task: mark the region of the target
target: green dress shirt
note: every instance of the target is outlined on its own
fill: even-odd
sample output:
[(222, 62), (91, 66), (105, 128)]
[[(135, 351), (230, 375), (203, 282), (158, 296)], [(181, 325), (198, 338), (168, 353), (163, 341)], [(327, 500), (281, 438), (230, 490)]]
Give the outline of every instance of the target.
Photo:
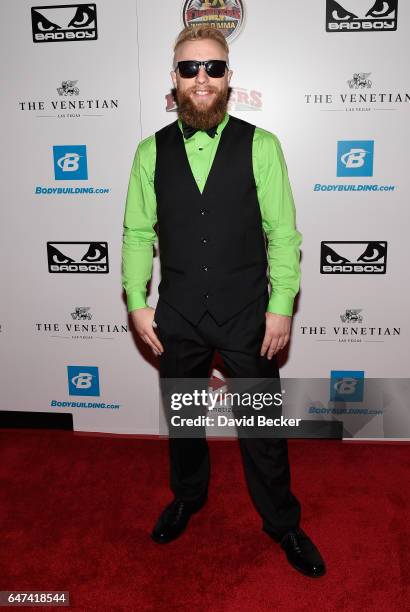
[[(271, 289), (267, 312), (292, 316), (294, 298), (299, 289), (300, 277), (300, 245), (303, 237), (295, 228), (296, 213), (285, 161), (279, 140), (272, 132), (256, 127), (252, 145), (252, 164), (264, 231), (267, 237), (269, 273)], [(154, 227), (157, 221), (154, 179), (156, 156), (156, 146), (155, 135), (151, 135), (140, 142), (135, 153), (129, 180), (124, 219), (124, 228), (122, 250), (122, 284), (126, 292), (128, 312), (146, 307), (146, 286), (152, 275), (153, 249), (157, 236)], [(191, 170), (199, 189), (202, 193), (217, 150), (221, 134), (229, 119), (230, 114), (226, 113), (213, 139), (204, 131), (198, 131), (184, 142)], [(182, 122), (178, 118), (178, 124), (182, 133)], [(233, 174), (231, 180), (236, 180)]]

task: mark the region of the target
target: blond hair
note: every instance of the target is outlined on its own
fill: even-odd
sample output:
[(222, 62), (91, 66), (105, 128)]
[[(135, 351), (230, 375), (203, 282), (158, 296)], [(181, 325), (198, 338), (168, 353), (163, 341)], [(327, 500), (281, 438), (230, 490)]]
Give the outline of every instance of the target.
[(207, 25), (201, 25), (194, 27), (186, 27), (178, 34), (174, 47), (174, 54), (179, 46), (186, 41), (191, 41), (209, 39), (214, 40), (219, 43), (227, 54), (229, 54), (229, 48), (225, 37), (221, 31)]

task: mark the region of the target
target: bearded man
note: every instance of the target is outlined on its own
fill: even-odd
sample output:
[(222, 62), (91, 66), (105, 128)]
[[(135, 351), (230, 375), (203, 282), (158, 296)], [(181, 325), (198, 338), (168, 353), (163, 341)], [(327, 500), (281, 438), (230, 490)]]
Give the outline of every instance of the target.
[[(274, 134), (227, 113), (229, 86), (232, 75), (228, 62), (229, 49), (225, 37), (213, 27), (185, 28), (176, 39), (172, 76), (178, 108), (178, 119), (141, 141), (136, 150), (129, 182), (125, 214), (122, 259), (123, 286), (127, 295), (127, 306), (137, 333), (158, 357), (161, 379), (208, 377), (215, 350), (221, 355), (228, 376), (239, 378), (279, 378), (276, 355), (289, 341), (294, 298), (299, 289), (301, 235), (295, 228), (295, 209), (281, 145)], [(245, 437), (239, 439), (245, 475), (251, 497), (262, 520), (262, 529), (281, 546), (293, 567), (308, 576), (323, 576), (325, 564), (318, 550), (300, 526), (300, 503), (290, 489), (290, 473), (286, 438)], [(199, 511), (207, 501), (210, 467), (206, 435), (193, 438), (169, 436), (170, 484), (174, 497), (161, 513), (150, 536), (159, 544), (171, 542), (183, 533), (192, 514)], [(158, 235), (161, 269), (158, 303), (155, 310), (146, 303), (146, 286), (152, 275), (153, 246)]]

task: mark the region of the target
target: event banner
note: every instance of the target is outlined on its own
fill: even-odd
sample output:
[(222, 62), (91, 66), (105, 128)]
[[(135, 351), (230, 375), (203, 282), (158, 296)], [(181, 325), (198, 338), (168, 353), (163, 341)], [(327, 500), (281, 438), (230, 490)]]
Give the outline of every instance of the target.
[[(301, 234), (301, 288), (295, 303), (290, 344), (277, 355), (290, 418), (307, 424), (300, 434), (361, 439), (410, 439), (410, 420), (408, 403), (409, 333), (405, 320), (410, 307), (405, 239), (409, 230), (410, 175), (406, 162), (409, 136), (410, 89), (407, 64), (410, 4), (404, 0), (294, 0), (169, 0), (160, 3), (149, 0), (101, 0), (91, 3), (22, 0), (2, 5), (2, 98), (3, 169), (0, 238), (2, 252), (0, 330), (2, 410), (72, 414), (75, 431), (167, 435), (157, 359), (133, 329), (120, 277), (124, 211), (131, 169), (138, 143), (178, 117), (171, 79), (174, 40), (182, 28), (206, 24), (221, 31), (229, 44), (232, 75), (228, 113), (274, 133), (282, 145), (296, 208), (297, 227)], [(216, 353), (208, 381), (201, 382), (209, 395), (229, 386), (223, 362)], [(160, 278), (159, 247), (155, 248), (148, 303), (155, 308)], [(238, 430), (222, 418), (217, 429), (208, 426), (208, 436), (236, 436)], [(226, 175), (226, 189), (236, 179), (234, 173)]]

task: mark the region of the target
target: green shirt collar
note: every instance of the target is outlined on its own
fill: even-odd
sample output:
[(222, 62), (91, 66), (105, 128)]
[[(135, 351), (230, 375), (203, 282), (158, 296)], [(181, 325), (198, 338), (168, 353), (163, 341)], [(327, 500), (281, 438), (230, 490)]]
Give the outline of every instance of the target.
[[(230, 116), (226, 111), (223, 119), (218, 125), (217, 131), (215, 136), (220, 136), (224, 128), (228, 122)], [(182, 122), (180, 118), (178, 118), (178, 125), (181, 132), (182, 132)]]

